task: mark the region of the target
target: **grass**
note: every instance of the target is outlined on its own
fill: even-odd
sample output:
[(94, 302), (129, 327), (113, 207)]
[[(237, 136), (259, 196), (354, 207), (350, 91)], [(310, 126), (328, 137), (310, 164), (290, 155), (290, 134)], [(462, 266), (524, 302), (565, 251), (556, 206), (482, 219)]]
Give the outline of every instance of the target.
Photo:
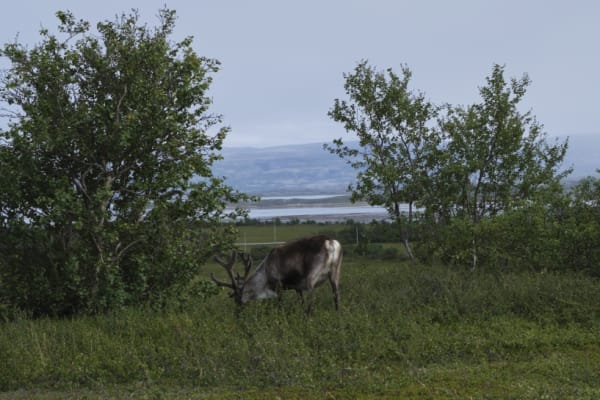
[(338, 223), (330, 224), (271, 224), (239, 226), (240, 235), (239, 236), (239, 243), (259, 243), (283, 241), (289, 241), (296, 238), (310, 236), (328, 232), (336, 232), (347, 227), (347, 225)]
[(335, 313), (329, 288), (325, 285), (314, 292), (315, 311), (308, 317), (293, 293), (286, 293), (282, 301), (256, 302), (241, 310), (223, 293), (203, 301), (195, 301), (169, 310), (129, 309), (106, 315), (65, 320), (20, 320), (0, 325), (0, 399), (119, 398), (261, 399), (266, 398), (305, 399), (385, 398), (448, 399), (460, 398), (577, 399), (600, 398), (600, 282), (581, 275), (520, 273), (502, 274), (462, 272), (438, 266), (412, 266), (407, 264), (347, 258), (343, 266), (341, 311)]
[[(240, 312), (222, 295), (183, 311), (156, 312), (148, 310), (128, 310), (109, 316), (80, 318), (69, 321), (20, 321), (4, 325), (0, 337), (2, 359), (6, 362), (0, 385), (11, 396), (42, 389), (63, 395), (65, 389), (93, 388), (92, 393), (112, 387), (116, 396), (131, 391), (150, 394), (157, 390), (176, 396), (181, 387), (198, 396), (228, 397), (241, 392), (245, 398), (266, 393), (307, 396), (328, 391), (336, 398), (355, 394), (449, 398), (471, 395), (519, 393), (524, 396), (546, 394), (562, 398), (567, 394), (599, 393), (598, 358), (590, 355), (600, 354), (597, 311), (583, 305), (576, 290), (597, 291), (597, 284), (578, 277), (536, 276), (478, 277), (471, 282), (457, 274), (428, 269), (417, 272), (405, 266), (349, 264), (344, 288), (343, 309), (338, 313), (332, 312), (328, 290), (318, 290), (314, 315), (307, 317), (290, 293), (281, 304), (270, 302), (256, 303)], [(505, 295), (511, 296), (494, 308), (487, 303)], [(562, 288), (559, 300), (551, 301), (557, 287)], [(371, 275), (371, 282), (350, 278)], [(373, 284), (381, 288), (372, 293)], [(464, 295), (455, 299), (458, 290)]]

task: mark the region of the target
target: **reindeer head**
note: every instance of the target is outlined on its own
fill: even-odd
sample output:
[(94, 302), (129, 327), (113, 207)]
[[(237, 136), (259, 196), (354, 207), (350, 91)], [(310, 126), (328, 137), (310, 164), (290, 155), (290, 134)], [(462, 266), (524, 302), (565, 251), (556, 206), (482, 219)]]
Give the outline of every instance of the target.
[[(246, 253), (235, 251), (233, 251), (226, 261), (222, 256), (215, 256), (214, 259), (217, 263), (224, 267), (231, 281), (231, 283), (220, 281), (215, 278), (214, 274), (211, 273), (211, 278), (218, 286), (225, 287), (232, 289), (230, 296), (234, 299), (237, 304), (242, 305), (242, 300), (243, 288), (249, 273), (252, 266), (252, 260), (250, 255)], [(244, 265), (244, 275), (242, 276), (238, 273), (234, 274), (233, 267), (239, 257)]]

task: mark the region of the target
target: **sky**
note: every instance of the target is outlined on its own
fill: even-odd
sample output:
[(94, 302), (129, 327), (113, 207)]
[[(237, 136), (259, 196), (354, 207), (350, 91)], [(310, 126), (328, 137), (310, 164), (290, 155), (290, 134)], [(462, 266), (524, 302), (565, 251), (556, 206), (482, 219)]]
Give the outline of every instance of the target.
[[(363, 58), (379, 69), (391, 68), (399, 72), (401, 65), (406, 64), (413, 73), (410, 89), (424, 93), (435, 104), (469, 105), (479, 100), (478, 88), (483, 85), (494, 64), (504, 64), (506, 76), (519, 78), (526, 72), (532, 81), (522, 105), (522, 111), (531, 110), (550, 136), (600, 134), (600, 1), (592, 0), (413, 0), (299, 0), (295, 1), (275, 0), (114, 0), (92, 1), (70, 0), (22, 0), (5, 2), (0, 17), (0, 43), (17, 41), (31, 45), (39, 42), (40, 27), (56, 32), (56, 10), (71, 10), (78, 19), (95, 22), (115, 19), (116, 15), (138, 9), (142, 20), (149, 25), (158, 24), (157, 11), (164, 6), (178, 11), (174, 40), (194, 36), (194, 48), (199, 55), (219, 59), (222, 69), (216, 74), (210, 92), (213, 101), (212, 112), (223, 115), (224, 124), (232, 127), (224, 145), (262, 147), (278, 145), (331, 141), (339, 136), (349, 141), (354, 137), (326, 115), (336, 98), (345, 99), (343, 73), (350, 73)], [(6, 68), (6, 61), (0, 60), (0, 66)]]

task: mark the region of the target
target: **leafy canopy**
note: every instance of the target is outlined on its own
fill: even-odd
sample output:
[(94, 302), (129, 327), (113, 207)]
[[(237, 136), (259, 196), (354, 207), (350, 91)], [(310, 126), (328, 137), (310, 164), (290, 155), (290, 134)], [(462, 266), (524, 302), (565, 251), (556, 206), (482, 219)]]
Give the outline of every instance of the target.
[(141, 26), (138, 13), (124, 14), (113, 21), (98, 22), (95, 33), (87, 21), (77, 20), (70, 12), (58, 11), (58, 35), (41, 29), (41, 42), (30, 49), (16, 42), (6, 44), (0, 52), (12, 65), (1, 77), (0, 94), (9, 127), (0, 133), (0, 233), (2, 237), (0, 269), (0, 301), (40, 314), (65, 314), (82, 311), (96, 311), (159, 297), (186, 284), (211, 251), (231, 241), (231, 232), (223, 232), (218, 222), (227, 216), (225, 205), (245, 198), (213, 175), (211, 169), (229, 129), (220, 126), (221, 116), (209, 113), (211, 76), (219, 69), (219, 61), (198, 56), (192, 47), (191, 36), (177, 42), (170, 40), (175, 24), (175, 11), (162, 9), (156, 27)]
[[(369, 204), (385, 206), (389, 213), (401, 227), (403, 241), (409, 256), (413, 258), (409, 242), (413, 205), (421, 199), (426, 182), (428, 165), (431, 155), (436, 149), (436, 136), (429, 123), (436, 116), (437, 108), (427, 101), (422, 93), (415, 93), (408, 88), (412, 72), (404, 65), (399, 76), (391, 69), (379, 71), (369, 65), (367, 61), (361, 61), (352, 73), (344, 75), (346, 81), (344, 87), (349, 100), (336, 99), (328, 115), (334, 120), (343, 124), (346, 130), (355, 134), (359, 140), (359, 147), (345, 144), (341, 138), (334, 141), (332, 145), (325, 145), (326, 149), (344, 159), (357, 171), (356, 184), (348, 186), (354, 200), (366, 200)], [(403, 224), (404, 216), (400, 206), (404, 203), (408, 204), (408, 224)]]
[(399, 217), (399, 203), (414, 203), (422, 194), (422, 179), (426, 165), (426, 155), (430, 149), (432, 133), (428, 123), (436, 115), (437, 109), (427, 101), (422, 93), (414, 93), (408, 87), (412, 74), (408, 67), (403, 66), (399, 76), (391, 69), (380, 71), (368, 65), (367, 61), (361, 61), (352, 73), (344, 75), (346, 81), (344, 86), (349, 100), (335, 99), (334, 105), (328, 114), (332, 119), (343, 124), (346, 130), (355, 134), (359, 141), (359, 148), (344, 144), (342, 139), (336, 139), (332, 145), (325, 145), (329, 151), (347, 160), (350, 165), (357, 169), (357, 182), (349, 187), (355, 200), (363, 199), (374, 205), (383, 205), (387, 207), (391, 215)]
[(530, 83), (528, 75), (507, 81), (504, 76), (504, 66), (494, 65), (490, 76), (486, 77), (486, 85), (479, 89), (481, 101), (467, 107), (447, 106), (447, 114), (440, 122), (444, 158), (440, 158), (444, 175), (437, 179), (437, 199), (433, 200), (437, 206), (454, 215), (464, 215), (476, 222), (484, 217), (508, 211), (525, 201), (534, 200), (536, 195), (546, 190), (556, 190), (560, 185), (560, 180), (571, 171), (559, 172), (567, 147), (567, 143), (549, 143), (541, 125), (529, 111), (524, 113), (519, 110), (519, 105)]
[[(427, 258), (437, 255), (442, 259), (477, 264), (486, 243), (494, 243), (500, 231), (500, 222), (509, 224), (517, 219), (508, 214), (521, 211), (537, 203), (539, 212), (562, 195), (560, 182), (570, 171), (559, 172), (568, 143), (549, 143), (541, 126), (530, 112), (521, 112), (519, 107), (530, 81), (526, 74), (520, 79), (505, 80), (503, 66), (495, 65), (480, 90), (481, 101), (467, 107), (455, 106), (435, 107), (420, 94), (407, 89), (412, 74), (406, 66), (402, 66), (400, 76), (392, 70), (378, 71), (362, 60), (352, 73), (344, 75), (347, 100), (336, 99), (328, 115), (358, 137), (358, 146), (347, 145), (339, 138), (325, 148), (347, 160), (357, 171), (356, 183), (350, 186), (354, 200), (363, 199), (374, 205), (384, 205), (403, 230), (402, 239), (411, 257), (408, 241), (413, 224), (412, 204), (421, 206), (420, 230), (417, 234), (422, 255)], [(408, 205), (408, 216), (401, 209), (402, 202)]]

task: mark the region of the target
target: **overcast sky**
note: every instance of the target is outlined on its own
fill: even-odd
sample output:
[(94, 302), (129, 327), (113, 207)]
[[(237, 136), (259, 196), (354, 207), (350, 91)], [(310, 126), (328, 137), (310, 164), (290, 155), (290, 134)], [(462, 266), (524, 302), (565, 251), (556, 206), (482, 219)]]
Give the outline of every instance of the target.
[(524, 110), (531, 109), (550, 136), (600, 133), (600, 1), (592, 0), (453, 0), (394, 1), (390, 0), (301, 0), (295, 1), (257, 0), (247, 1), (110, 0), (92, 1), (70, 0), (39, 1), (22, 0), (3, 3), (0, 18), (0, 38), (2, 43), (13, 41), (18, 33), (18, 42), (33, 44), (39, 40), (38, 30), (43, 26), (54, 32), (57, 25), (54, 11), (68, 9), (78, 17), (94, 23), (100, 20), (113, 20), (116, 15), (134, 8), (139, 10), (144, 22), (156, 24), (158, 9), (165, 5), (177, 11), (176, 39), (191, 35), (198, 54), (222, 61), (222, 69), (215, 75), (210, 97), (214, 99), (213, 112), (223, 114), (225, 123), (233, 128), (225, 145), (260, 147), (291, 143), (328, 142), (337, 137), (352, 138), (326, 115), (335, 98), (343, 98), (343, 73), (352, 71), (359, 60), (366, 59), (381, 70), (390, 67), (399, 71), (400, 64), (407, 64), (413, 73), (412, 89), (422, 91), (435, 103), (469, 104), (478, 100), (478, 87), (484, 84), (494, 63), (505, 64), (508, 77), (521, 77), (523, 73), (528, 73), (533, 82), (524, 101)]

